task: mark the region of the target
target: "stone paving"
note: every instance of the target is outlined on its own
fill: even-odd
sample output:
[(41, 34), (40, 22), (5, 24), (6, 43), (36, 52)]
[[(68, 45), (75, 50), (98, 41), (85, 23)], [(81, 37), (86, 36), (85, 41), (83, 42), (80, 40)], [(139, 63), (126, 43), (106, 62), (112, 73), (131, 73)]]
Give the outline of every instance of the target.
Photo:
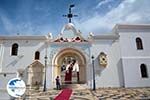
[[(81, 88), (83, 89), (77, 88), (73, 89), (73, 92), (71, 96), (70, 100), (150, 100), (150, 87), (148, 88), (100, 88), (95, 90), (97, 91), (93, 91), (89, 89), (85, 89)], [(49, 90), (46, 92), (36, 92), (28, 94), (30, 95), (30, 96), (24, 100), (53, 100), (60, 92), (60, 90)], [(21, 100), (23, 99), (19, 99), (17, 100)]]
[(107, 100), (105, 99), (111, 100), (115, 100), (113, 99), (120, 100), (145, 100), (143, 99), (147, 100), (150, 100), (150, 88), (100, 88), (95, 91), (91, 91), (94, 97), (95, 95), (97, 99), (100, 100)]

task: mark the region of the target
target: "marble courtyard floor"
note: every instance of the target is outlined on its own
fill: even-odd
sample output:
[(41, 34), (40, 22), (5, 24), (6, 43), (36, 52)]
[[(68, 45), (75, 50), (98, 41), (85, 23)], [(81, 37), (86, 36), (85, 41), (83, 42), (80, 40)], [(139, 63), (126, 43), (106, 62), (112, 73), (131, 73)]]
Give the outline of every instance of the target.
[[(85, 89), (81, 87), (82, 88), (78, 87), (80, 88), (74, 88), (70, 100), (150, 100), (150, 87), (146, 88), (102, 88), (96, 89), (96, 91), (91, 90), (89, 89)], [(30, 93), (30, 96), (25, 100), (53, 100), (60, 92), (60, 90), (49, 90), (46, 92), (40, 92), (34, 93)]]

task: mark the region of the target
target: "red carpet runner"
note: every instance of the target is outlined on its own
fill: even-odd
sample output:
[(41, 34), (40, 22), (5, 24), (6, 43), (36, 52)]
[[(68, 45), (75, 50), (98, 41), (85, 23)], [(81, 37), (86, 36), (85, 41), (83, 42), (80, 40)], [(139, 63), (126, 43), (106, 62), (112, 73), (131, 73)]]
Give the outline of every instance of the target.
[(54, 100), (69, 100), (70, 97), (72, 93), (72, 89), (63, 89), (61, 93), (57, 96), (56, 96)]

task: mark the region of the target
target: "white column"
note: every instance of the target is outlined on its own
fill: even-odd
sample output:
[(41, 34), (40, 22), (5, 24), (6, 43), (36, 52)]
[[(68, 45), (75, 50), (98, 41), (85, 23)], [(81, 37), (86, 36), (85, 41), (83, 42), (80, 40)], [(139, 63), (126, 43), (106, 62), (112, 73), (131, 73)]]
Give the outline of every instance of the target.
[(2, 71), (2, 67), (3, 57), (4, 49), (3, 44), (0, 44), (0, 73)]
[(47, 89), (52, 89), (53, 88), (53, 84), (52, 71), (52, 66), (47, 66), (46, 73), (46, 85)]

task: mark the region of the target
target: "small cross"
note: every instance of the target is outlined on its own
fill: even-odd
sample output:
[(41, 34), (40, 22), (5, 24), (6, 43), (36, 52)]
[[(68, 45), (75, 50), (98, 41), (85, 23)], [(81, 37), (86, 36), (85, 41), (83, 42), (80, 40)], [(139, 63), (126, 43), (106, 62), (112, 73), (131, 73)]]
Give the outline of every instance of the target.
[(72, 8), (76, 5), (70, 5), (69, 8), (69, 13), (67, 15), (63, 15), (63, 17), (67, 17), (69, 19), (69, 23), (71, 23), (71, 18), (73, 17), (77, 17), (79, 15), (76, 15), (72, 14), (71, 9)]

